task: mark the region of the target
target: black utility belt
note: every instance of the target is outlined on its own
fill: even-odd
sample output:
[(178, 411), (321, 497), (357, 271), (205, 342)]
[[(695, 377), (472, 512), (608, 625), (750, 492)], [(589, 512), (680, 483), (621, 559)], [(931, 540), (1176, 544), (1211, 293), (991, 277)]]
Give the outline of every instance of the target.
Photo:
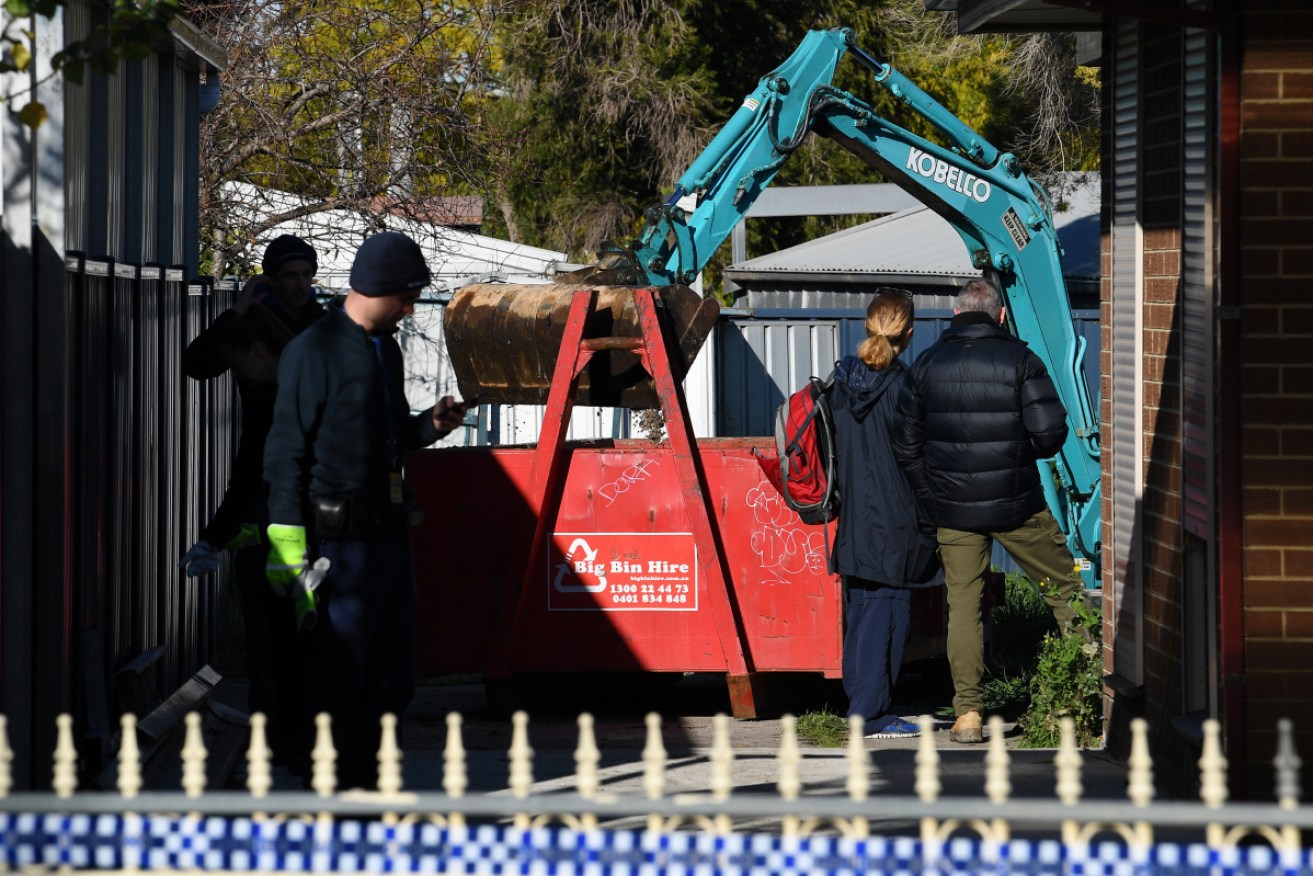
[(382, 530), (404, 526), (407, 518), (406, 512), (403, 506), (379, 502), (363, 492), (343, 495), (324, 495), (311, 497), (311, 505), (315, 539), (321, 541), (342, 540), (346, 539), (363, 540), (371, 539)]

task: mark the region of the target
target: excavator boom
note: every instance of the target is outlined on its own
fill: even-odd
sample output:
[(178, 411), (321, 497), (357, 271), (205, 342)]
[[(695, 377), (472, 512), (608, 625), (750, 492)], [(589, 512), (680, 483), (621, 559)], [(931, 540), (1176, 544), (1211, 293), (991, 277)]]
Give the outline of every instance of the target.
[[(1040, 463), (1048, 499), (1090, 584), (1098, 581), (1101, 497), (1097, 414), (1083, 372), (1084, 342), (1075, 330), (1061, 267), (1061, 252), (1046, 192), (1026, 175), (1016, 157), (997, 149), (900, 73), (856, 47), (852, 30), (842, 28), (809, 32), (792, 56), (762, 79), (663, 201), (645, 210), (645, 225), (631, 245), (604, 253), (597, 267), (568, 279), (626, 286), (674, 286), (690, 284), (798, 147), (813, 133), (837, 142), (939, 214), (956, 230), (976, 267), (996, 281), (1005, 296), (1012, 329), (1044, 360), (1068, 414), (1070, 435), (1057, 457)], [(887, 120), (855, 96), (832, 85), (836, 68), (845, 54), (855, 59), (896, 99), (939, 131), (947, 145), (933, 142)]]

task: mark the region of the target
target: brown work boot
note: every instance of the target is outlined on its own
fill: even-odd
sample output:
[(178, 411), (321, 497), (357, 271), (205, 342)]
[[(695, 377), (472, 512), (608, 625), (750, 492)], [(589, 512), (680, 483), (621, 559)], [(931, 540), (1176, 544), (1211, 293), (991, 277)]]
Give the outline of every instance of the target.
[(983, 743), (982, 719), (979, 711), (973, 710), (958, 716), (948, 734), (951, 741), (959, 743)]

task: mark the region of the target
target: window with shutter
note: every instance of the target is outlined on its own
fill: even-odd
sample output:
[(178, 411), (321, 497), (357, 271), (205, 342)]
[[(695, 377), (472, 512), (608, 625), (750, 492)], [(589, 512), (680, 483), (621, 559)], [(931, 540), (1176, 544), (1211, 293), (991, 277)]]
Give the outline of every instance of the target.
[(1212, 678), (1216, 670), (1215, 635), (1217, 613), (1213, 543), (1215, 495), (1214, 457), (1211, 425), (1214, 415), (1212, 303), (1214, 299), (1213, 143), (1215, 129), (1212, 108), (1216, 103), (1213, 40), (1205, 30), (1184, 30), (1183, 132), (1182, 297), (1182, 524), (1186, 535), (1185, 556), (1182, 566), (1183, 712), (1208, 709)]

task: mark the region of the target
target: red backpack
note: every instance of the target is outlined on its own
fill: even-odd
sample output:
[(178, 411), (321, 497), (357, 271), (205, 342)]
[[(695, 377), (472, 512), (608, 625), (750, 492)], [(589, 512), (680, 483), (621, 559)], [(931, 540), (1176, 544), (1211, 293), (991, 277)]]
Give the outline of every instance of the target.
[(805, 524), (826, 523), (837, 518), (840, 505), (834, 423), (830, 404), (833, 376), (825, 380), (813, 376), (803, 388), (790, 395), (776, 412), (775, 426), (778, 472), (767, 471), (788, 506), (796, 512)]

